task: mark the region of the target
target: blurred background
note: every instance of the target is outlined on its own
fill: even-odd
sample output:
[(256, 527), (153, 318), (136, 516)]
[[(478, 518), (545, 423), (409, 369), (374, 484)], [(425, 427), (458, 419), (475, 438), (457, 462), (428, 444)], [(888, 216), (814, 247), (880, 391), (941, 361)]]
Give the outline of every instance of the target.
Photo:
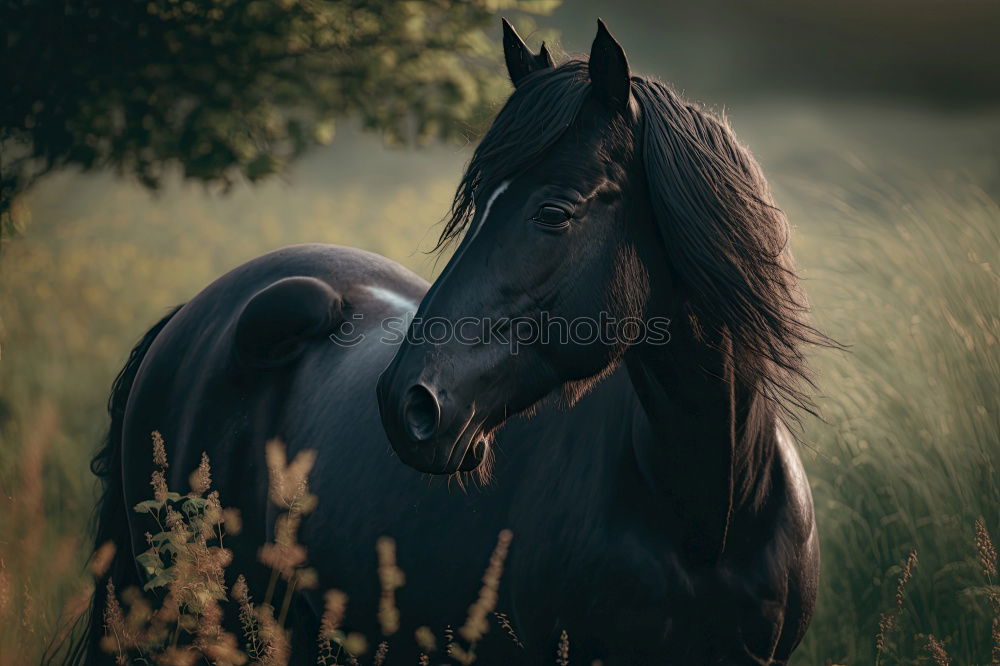
[[(83, 154), (35, 139), (37, 182), (5, 180), (11, 192), (0, 272), (0, 651), (31, 661), (84, 590), (88, 519), (96, 489), (86, 466), (108, 422), (103, 408), (113, 379), (135, 340), (171, 306), (185, 301), (221, 272), (275, 247), (300, 242), (337, 242), (379, 252), (431, 279), (444, 263), (429, 253), (478, 132), (509, 92), (500, 66), (499, 15), (508, 13), (532, 48), (544, 39), (571, 54), (588, 52), (599, 15), (625, 47), (634, 71), (667, 80), (686, 95), (725, 115), (759, 160), (795, 229), (791, 242), (820, 328), (850, 347), (847, 353), (816, 353), (814, 361), (822, 419), (805, 418), (801, 446), (814, 489), (824, 560), (819, 608), (795, 664), (929, 663), (931, 634), (957, 663), (999, 663), (1000, 611), (995, 578), (977, 548), (976, 524), (1000, 538), (1000, 357), (1000, 208), (1000, 4), (992, 0), (708, 0), (700, 2), (562, 2), (480, 2), (473, 23), (484, 39), (462, 51), (477, 77), (457, 99), (470, 106), (465, 116), (442, 112), (408, 134), (386, 117), (379, 95), (401, 108), (435, 109), (419, 89), (401, 96), (388, 78), (362, 90), (370, 105), (327, 103), (310, 122), (311, 140), (293, 144), (281, 161), (259, 150), (228, 165), (224, 184), (204, 164), (107, 147)], [(28, 113), (4, 105), (7, 165), (24, 156), (24, 113), (46, 116), (21, 82)], [(79, 48), (102, 51), (110, 63), (128, 55), (128, 43), (103, 43), (100, 13), (90, 17), (99, 30)], [(406, 53), (385, 65), (395, 75), (415, 78), (456, 62), (430, 58), (407, 70)], [(912, 550), (919, 562), (898, 601), (900, 566)], [(16, 83), (26, 50), (11, 49), (5, 76)], [(79, 94), (73, 113), (115, 83), (106, 81)], [(54, 68), (67, 44), (39, 45)], [(875, 654), (882, 615), (896, 616)], [(73, 121), (100, 126), (101, 110)], [(316, 102), (288, 96), (284, 106)]]

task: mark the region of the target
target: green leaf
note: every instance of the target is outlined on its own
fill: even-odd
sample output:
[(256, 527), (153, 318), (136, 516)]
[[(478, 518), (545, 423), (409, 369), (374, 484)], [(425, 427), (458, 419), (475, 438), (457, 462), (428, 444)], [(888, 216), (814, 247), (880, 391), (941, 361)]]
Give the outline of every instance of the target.
[(155, 589), (169, 586), (173, 581), (175, 577), (172, 569), (166, 569), (147, 582), (143, 587), (144, 591), (149, 591)]
[(190, 518), (190, 517), (202, 512), (208, 506), (208, 502), (203, 498), (193, 496), (189, 496), (181, 504), (181, 511)]
[(134, 511), (138, 513), (158, 513), (164, 506), (165, 502), (154, 500), (145, 500), (134, 506)]
[(155, 576), (160, 571), (163, 569), (163, 563), (161, 558), (158, 554), (151, 551), (146, 551), (136, 556), (136, 561), (146, 571), (147, 575)]

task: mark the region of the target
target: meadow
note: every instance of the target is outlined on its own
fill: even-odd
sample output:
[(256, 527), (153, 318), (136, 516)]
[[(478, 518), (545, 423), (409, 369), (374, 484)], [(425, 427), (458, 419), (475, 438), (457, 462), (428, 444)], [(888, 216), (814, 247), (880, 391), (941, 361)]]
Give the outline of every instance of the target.
[[(790, 136), (763, 145), (764, 165), (795, 228), (791, 242), (820, 328), (847, 346), (847, 351), (817, 351), (813, 360), (821, 418), (804, 416), (799, 436), (816, 502), (823, 560), (819, 605), (810, 631), (795, 657), (795, 664), (980, 664), (1000, 662), (1000, 624), (995, 569), (989, 578), (977, 544), (976, 523), (1000, 540), (1000, 266), (1000, 208), (997, 203), (997, 163), (979, 155), (953, 169), (947, 159), (884, 161), (875, 148), (860, 155), (806, 116), (784, 117)], [(442, 149), (422, 155), (379, 151), (348, 135), (327, 153), (301, 165), (291, 182), (242, 187), (226, 196), (172, 183), (156, 197), (105, 176), (59, 175), (25, 197), (18, 210), (19, 234), (7, 240), (0, 259), (0, 608), (0, 654), (2, 663), (34, 663), (67, 616), (79, 608), (87, 586), (88, 522), (96, 490), (86, 466), (108, 422), (103, 407), (113, 378), (135, 340), (171, 305), (182, 302), (227, 268), (282, 244), (312, 241), (348, 244), (386, 254), (430, 278), (441, 264), (427, 253), (467, 152)], [(745, 121), (754, 149), (777, 125), (763, 113)], [(914, 121), (913, 136), (926, 127)]]

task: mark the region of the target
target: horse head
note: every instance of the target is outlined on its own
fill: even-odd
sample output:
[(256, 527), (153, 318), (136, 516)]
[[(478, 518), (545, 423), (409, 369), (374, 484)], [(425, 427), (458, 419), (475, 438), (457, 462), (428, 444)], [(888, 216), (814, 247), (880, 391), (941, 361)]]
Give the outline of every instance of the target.
[(581, 63), (554, 68), (546, 51), (533, 55), (505, 21), (504, 53), (515, 91), (477, 149), (456, 197), (453, 215), (442, 239), (445, 243), (464, 231), (464, 238), (420, 305), (405, 341), (379, 381), (378, 391), (384, 427), (401, 460), (420, 470), (439, 474), (472, 469), (485, 459), (493, 432), (510, 416), (525, 410), (560, 386), (578, 386), (611, 366), (622, 350), (613, 338), (598, 334), (601, 312), (627, 316), (639, 300), (628, 297), (631, 283), (642, 282), (624, 246), (625, 222), (637, 213), (634, 186), (626, 176), (632, 154), (628, 65), (622, 48), (601, 23), (588, 68)]
[[(515, 89), (476, 150), (459, 187), (439, 245), (462, 238), (444, 270), (424, 298), (398, 352), (377, 383), (383, 427), (401, 460), (421, 471), (444, 474), (477, 468), (487, 457), (493, 435), (509, 416), (528, 411), (545, 397), (559, 391), (569, 404), (617, 366), (627, 350), (670, 341), (665, 324), (671, 318), (681, 319), (690, 339), (709, 349), (722, 350), (737, 382), (764, 396), (795, 396), (793, 387), (804, 366), (799, 343), (812, 337), (785, 249), (788, 227), (753, 159), (724, 122), (684, 100), (660, 82), (632, 75), (623, 49), (601, 21), (588, 60), (569, 60), (556, 68), (546, 50), (535, 56), (505, 21), (504, 57)], [(660, 355), (687, 353), (687, 349), (673, 345)]]

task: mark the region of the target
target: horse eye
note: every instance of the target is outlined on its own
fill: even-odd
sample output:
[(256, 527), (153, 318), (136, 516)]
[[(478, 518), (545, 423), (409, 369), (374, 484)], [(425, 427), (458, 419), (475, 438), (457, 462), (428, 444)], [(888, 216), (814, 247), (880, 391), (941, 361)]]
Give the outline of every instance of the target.
[(544, 226), (555, 227), (561, 227), (566, 225), (570, 217), (570, 213), (562, 208), (554, 206), (542, 206), (532, 220)]

